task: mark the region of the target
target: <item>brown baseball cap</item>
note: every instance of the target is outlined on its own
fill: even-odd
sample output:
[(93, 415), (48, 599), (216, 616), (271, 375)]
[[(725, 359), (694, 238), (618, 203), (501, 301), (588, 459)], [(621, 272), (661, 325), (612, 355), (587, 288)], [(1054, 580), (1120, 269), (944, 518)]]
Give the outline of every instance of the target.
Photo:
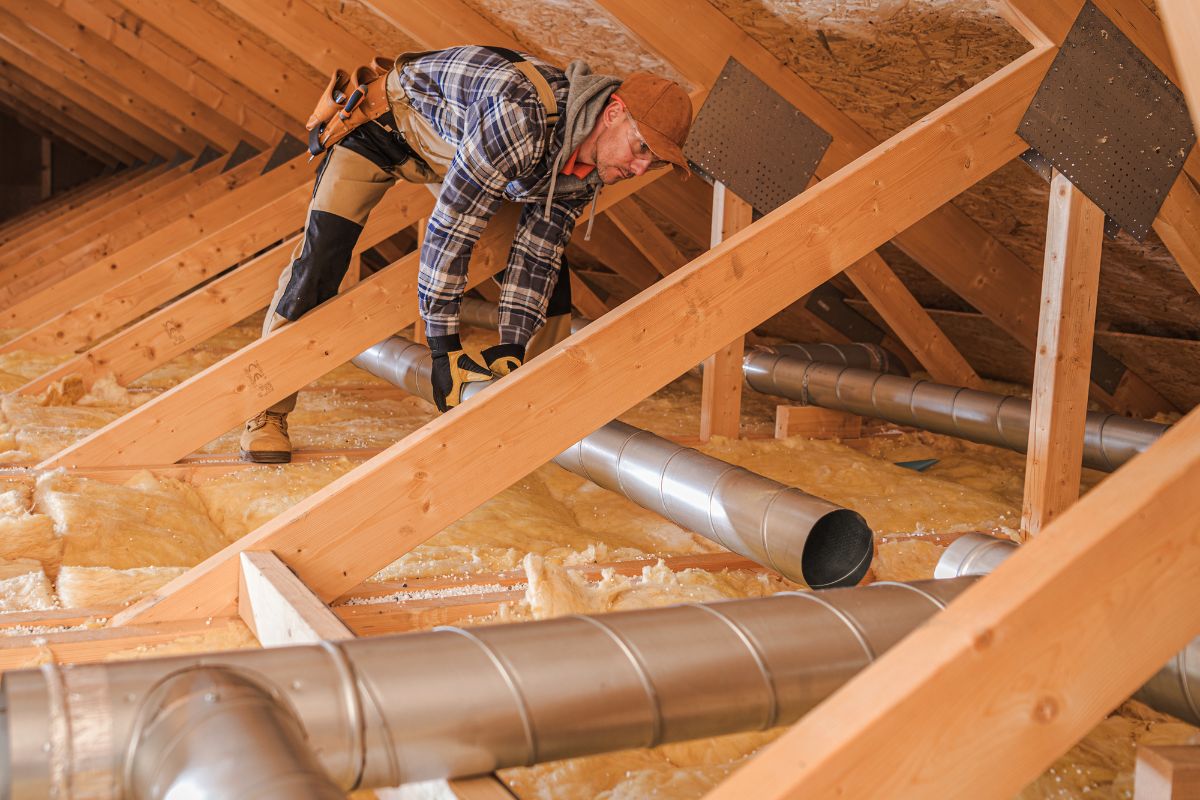
[(614, 93), (625, 105), (649, 147), (658, 158), (670, 162), (690, 174), (682, 148), (688, 134), (692, 119), (692, 104), (688, 95), (680, 85), (670, 80), (645, 72), (637, 72), (630, 74)]

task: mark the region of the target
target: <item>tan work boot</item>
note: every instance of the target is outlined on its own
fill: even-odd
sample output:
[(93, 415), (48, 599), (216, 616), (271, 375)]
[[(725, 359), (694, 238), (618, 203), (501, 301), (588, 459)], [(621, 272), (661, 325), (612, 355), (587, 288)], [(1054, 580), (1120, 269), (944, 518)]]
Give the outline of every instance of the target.
[(240, 439), (240, 458), (247, 462), (273, 464), (290, 462), (292, 449), (288, 433), (286, 413), (264, 411), (247, 422)]

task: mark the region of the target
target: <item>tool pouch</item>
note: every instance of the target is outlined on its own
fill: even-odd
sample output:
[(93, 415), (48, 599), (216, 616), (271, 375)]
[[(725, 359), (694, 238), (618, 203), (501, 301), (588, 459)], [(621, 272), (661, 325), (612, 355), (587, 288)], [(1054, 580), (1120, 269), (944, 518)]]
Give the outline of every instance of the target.
[(378, 118), (389, 111), (384, 79), (392, 64), (388, 60), (377, 57), (369, 64), (355, 69), (353, 76), (342, 70), (336, 71), (306, 124), (309, 134), (308, 147), (311, 157), (323, 153), (359, 126)]

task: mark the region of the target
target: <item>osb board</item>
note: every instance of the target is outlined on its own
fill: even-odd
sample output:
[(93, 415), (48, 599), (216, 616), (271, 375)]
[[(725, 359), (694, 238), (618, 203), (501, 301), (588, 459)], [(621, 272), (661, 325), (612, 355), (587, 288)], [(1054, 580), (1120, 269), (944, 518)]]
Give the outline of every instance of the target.
[(574, 60), (583, 60), (591, 66), (594, 72), (622, 76), (638, 70), (646, 70), (675, 80), (690, 89), (690, 85), (675, 70), (647, 51), (623, 26), (590, 0), (466, 0), (472, 6), (497, 27), (513, 36), (526, 51), (563, 66)]

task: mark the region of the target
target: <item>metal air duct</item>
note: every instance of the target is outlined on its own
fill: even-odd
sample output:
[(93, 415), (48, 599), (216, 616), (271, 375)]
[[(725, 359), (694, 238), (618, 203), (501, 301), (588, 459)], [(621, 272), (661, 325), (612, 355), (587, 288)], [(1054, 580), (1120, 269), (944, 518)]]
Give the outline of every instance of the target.
[[(1030, 400), (940, 384), (861, 369), (825, 364), (791, 356), (781, 348), (778, 352), (761, 348), (746, 353), (743, 370), (748, 384), (757, 391), (813, 405), (886, 420), (1020, 452), (1027, 451), (1030, 420)], [(1093, 469), (1113, 471), (1156, 441), (1170, 426), (1108, 414), (1089, 411), (1086, 421), (1083, 464)]]
[(507, 767), (742, 731), (763, 730), (795, 721), (972, 583), (968, 579), (781, 594), (771, 597), (467, 629), (458, 628), (315, 645), (5, 672), (0, 686), (9, 768), (4, 774), (9, 798), (215, 800), (249, 797), (264, 768), (295, 798), (325, 798), (330, 781), (342, 791), (480, 774)]
[[(862, 517), (855, 512), (618, 421), (612, 421), (555, 457), (555, 463), (739, 554), (770, 567), (791, 579), (818, 589), (856, 584), (867, 572), (873, 553), (873, 534)], [(428, 348), (393, 336), (356, 357), (352, 363), (414, 394), (431, 401), (431, 359)]]

